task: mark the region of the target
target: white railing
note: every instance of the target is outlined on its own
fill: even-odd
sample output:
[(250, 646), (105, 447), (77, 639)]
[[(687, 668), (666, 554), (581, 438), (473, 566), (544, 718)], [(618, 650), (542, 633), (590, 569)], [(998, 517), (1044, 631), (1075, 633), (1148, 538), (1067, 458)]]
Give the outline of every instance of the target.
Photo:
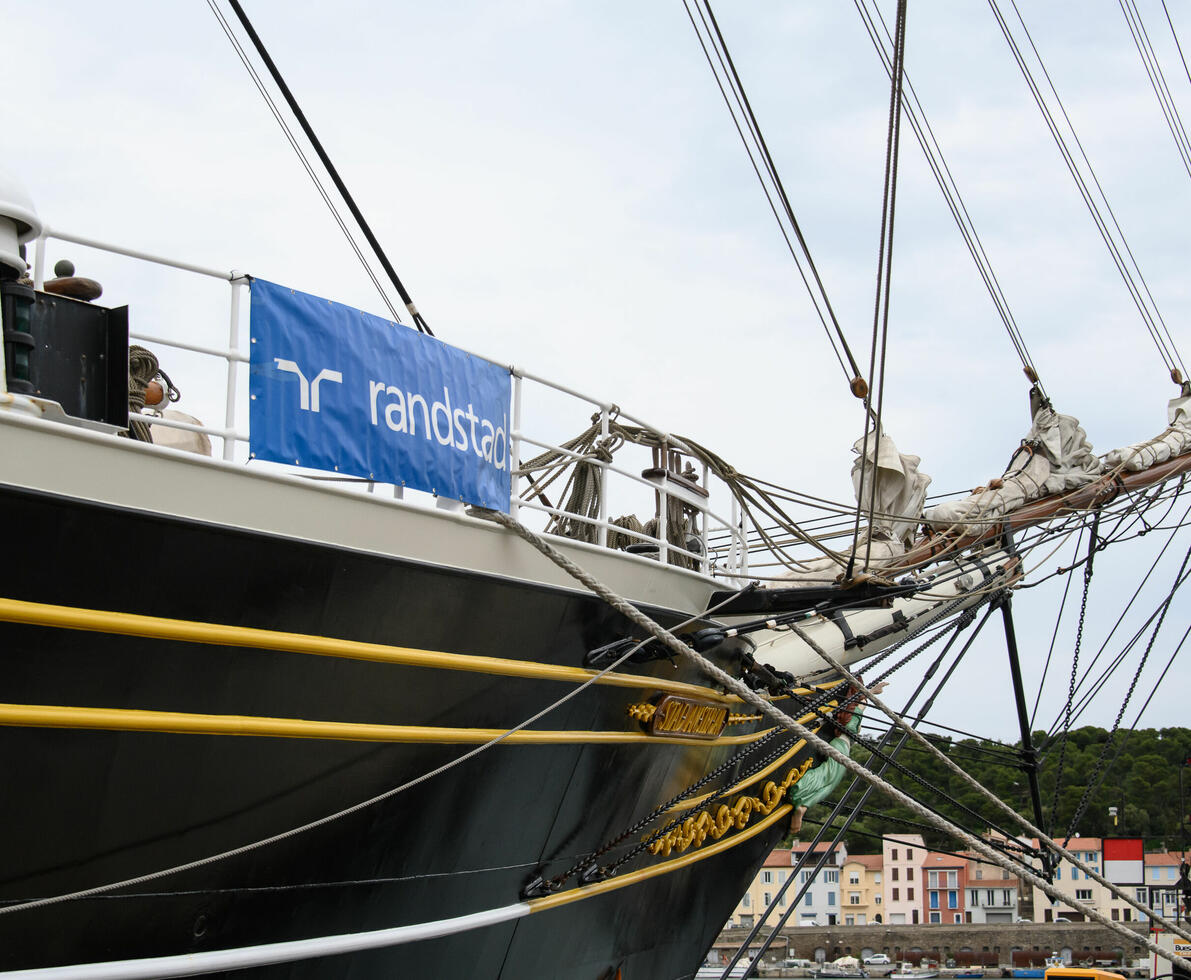
[[(513, 379), (510, 459), (521, 460), (523, 444), (599, 467), (601, 475), (597, 517), (569, 513), (542, 501), (525, 474), (514, 472), (510, 515), (524, 519), (520, 511), (536, 512), (543, 520), (562, 519), (593, 527), (596, 545), (607, 546), (610, 532), (638, 539), (663, 564), (683, 563), (706, 574), (737, 579), (747, 574), (749, 551), (737, 501), (723, 484), (717, 486), (730, 508), (728, 518), (712, 509), (710, 492), (707, 499), (666, 478), (637, 473), (609, 461), (571, 451), (527, 430), (523, 406), (528, 385), (582, 402), (585, 413), (598, 412), (601, 437), (608, 438), (614, 418), (644, 429), (666, 450), (692, 456), (683, 441), (617, 408), (614, 404), (482, 354), (464, 350), (471, 355), (509, 368)], [(242, 293), (251, 280), (245, 273), (202, 266), (47, 228), (36, 241), (34, 259), (34, 286), (41, 290), (45, 283), (46, 241), (56, 240), (228, 283), (227, 347), (198, 343), (182, 338), (130, 330), (131, 340), (225, 361), (226, 372), (223, 427), (216, 427), (148, 414), (133, 416), (151, 425), (205, 434), (222, 440), (222, 458), (228, 461), (237, 459), (237, 444), (244, 446), (240, 458), (247, 458), (248, 432), (238, 429), (238, 408), (241, 394), (239, 365), (250, 361), (242, 349), (241, 323)], [(609, 519), (610, 477), (614, 476), (626, 487), (646, 487), (653, 502), (651, 517), (657, 517), (656, 537), (617, 526)], [(671, 501), (678, 502), (697, 527), (698, 550), (671, 542), (667, 522)], [(702, 489), (710, 491), (708, 466), (702, 465)], [(437, 500), (444, 509), (457, 509), (458, 501)], [(359, 484), (371, 494), (376, 483), (362, 479)], [(406, 499), (401, 486), (394, 486), (393, 498)], [(721, 556), (710, 553), (716, 541), (720, 543)], [(660, 468), (667, 471), (667, 454), (663, 451)]]

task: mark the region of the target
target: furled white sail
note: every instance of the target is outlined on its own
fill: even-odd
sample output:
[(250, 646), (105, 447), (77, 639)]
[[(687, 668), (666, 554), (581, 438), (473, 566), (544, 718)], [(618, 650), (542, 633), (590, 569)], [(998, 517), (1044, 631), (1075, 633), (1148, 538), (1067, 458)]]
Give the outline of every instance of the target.
[[(856, 458), (851, 473), (855, 493), (863, 514), (873, 509), (870, 536), (868, 527), (862, 526), (856, 544), (856, 568), (861, 569), (879, 568), (902, 555), (913, 540), (919, 523), (931, 477), (919, 470), (920, 457), (900, 452), (890, 436), (883, 434), (878, 439), (873, 435), (855, 442), (853, 448)], [(805, 562), (800, 570), (788, 572), (774, 587), (825, 585), (836, 581), (851, 555), (848, 547), (835, 559), (826, 557)]]
[(1097, 479), (1103, 470), (1101, 460), (1095, 455), (1083, 429), (1076, 418), (1058, 413), (1047, 407), (1041, 407), (1035, 415), (1032, 426), (1002, 476), (979, 488), (967, 497), (937, 505), (925, 511), (925, 521), (938, 531), (955, 531), (975, 535), (1000, 522), (1006, 514), (1039, 497), (1075, 489)]
[(1181, 396), (1168, 402), (1168, 427), (1157, 436), (1149, 440), (1109, 452), (1104, 458), (1106, 469), (1113, 470), (1120, 468), (1130, 472), (1137, 472), (1181, 454), (1191, 449), (1191, 396)]

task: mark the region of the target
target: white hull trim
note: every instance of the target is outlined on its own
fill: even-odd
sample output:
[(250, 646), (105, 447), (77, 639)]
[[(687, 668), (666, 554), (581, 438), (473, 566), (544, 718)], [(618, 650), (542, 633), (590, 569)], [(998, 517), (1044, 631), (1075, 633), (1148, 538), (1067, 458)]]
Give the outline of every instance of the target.
[(151, 958), (83, 964), (0, 973), (1, 980), (154, 980), (260, 967), (327, 956), (364, 951), (443, 937), (518, 919), (529, 914), (532, 908), (526, 902), (457, 917), (367, 932), (321, 937), (232, 949)]

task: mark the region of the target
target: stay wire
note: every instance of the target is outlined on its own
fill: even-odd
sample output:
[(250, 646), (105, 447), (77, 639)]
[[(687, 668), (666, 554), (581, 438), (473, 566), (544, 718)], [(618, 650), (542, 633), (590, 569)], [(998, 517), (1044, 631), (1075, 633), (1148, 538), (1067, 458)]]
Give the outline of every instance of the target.
[[(1048, 673), (1056, 643), (1059, 629), (1065, 610), (1071, 584), (1073, 578), (1068, 573), (1066, 580), (1046, 658), (1039, 683), (1034, 706), (1030, 718), (1030, 729), (1032, 730), (1039, 710), (1043, 689)], [(1075, 545), (1075, 551), (1078, 552), (1085, 529), (1081, 526)]]
[(381, 299), (397, 322), (401, 322), (401, 318), (343, 218), (280, 111), (260, 76), (214, 0), (207, 0), (208, 5), (269, 109), (344, 236), (364, 271), (375, 287)]
[(432, 332), (413, 302), (411, 297), (322, 145), (269, 53), (238, 0), (229, 0), (230, 5), (253, 44), (281, 93), (358, 225), (361, 231), (409, 312), (418, 331), (434, 336)]
[[(888, 325), (897, 171), (904, 63), (906, 0), (898, 0), (893, 56), (890, 72), (890, 90), (883, 190), (872, 335), (870, 353), (865, 421), (852, 543), (845, 574), (848, 579), (853, 578), (860, 536), (860, 525), (869, 471), (870, 432), (875, 440), (869, 500), (869, 521), (866, 537), (864, 567), (868, 564), (871, 553), (872, 524), (876, 509), (877, 462), (882, 434), (882, 414)], [(881, 348), (879, 380), (877, 372), (878, 342)], [(874, 395), (878, 398), (876, 412), (872, 407)]]
[[(1162, 607), (1162, 611), (1154, 626), (1148, 643), (1142, 656), (1116, 718), (1092, 774), (1087, 780), (1083, 794), (1070, 823), (1067, 835), (1068, 841), (1073, 834), (1092, 796), (1098, 788), (1107, 772), (1103, 767), (1105, 758), (1125, 713), (1173, 599), (1177, 585), (1172, 589)], [(1189, 548), (1180, 567), (1176, 582), (1180, 582), (1191, 558), (1191, 548)]]
[[(1176, 351), (1162, 339), (1158, 329), (1159, 321), (1165, 326), (1152, 295), (1074, 127), (1015, 1), (1010, 0), (1024, 33), (1090, 175), (1121, 242), (1119, 247), (1084, 178), (1010, 29), (995, 0), (987, 0), (1057, 147), (1113, 260), (1166, 367), (1173, 372), (1177, 362), (1182, 365)], [(1132, 263), (1133, 273), (1121, 251), (1122, 246)], [(1148, 305), (1142, 295), (1143, 290), (1150, 301)], [(1134, 271), (1141, 286), (1134, 281)]]
[(1149, 81), (1186, 172), (1191, 176), (1191, 144), (1151, 41), (1140, 12), (1134, 0), (1118, 0)]
[[(683, 0), (684, 7), (756, 175), (830, 343), (834, 354), (849, 383), (860, 372), (816, 266), (779, 174), (708, 0), (694, 0), (704, 27), (701, 31), (690, 5), (693, 0)], [(782, 219), (784, 213), (815, 283), (813, 288)], [(735, 99), (744, 120), (743, 128), (732, 103)], [(715, 58), (721, 66), (718, 72), (707, 43), (715, 50)], [(769, 185), (762, 173), (762, 164), (769, 177)], [(732, 92), (731, 99), (725, 87), (725, 81)], [(852, 373), (844, 363), (845, 355)]]
[[(765, 922), (773, 912), (793, 881), (816, 848), (859, 784), (860, 778), (854, 776), (819, 831), (765, 910), (758, 918), (747, 937), (741, 942), (737, 953), (725, 968), (724, 976), (729, 975), (742, 950), (748, 949)], [(842, 827), (836, 832), (832, 844), (822, 852), (815, 870), (807, 880), (774, 926), (755, 959), (759, 959), (772, 942), (813, 882), (831, 850), (848, 830), (855, 818), (854, 814), (846, 818)], [(937, 655), (907, 700), (903, 711), (908, 710), (932, 678), (947, 656), (961, 632), (956, 630), (947, 644)], [(970, 648), (971, 640), (964, 646), (919, 711), (920, 718), (932, 708), (935, 701)], [(903, 733), (899, 741), (889, 754), (891, 759), (895, 758), (906, 745), (909, 736)], [(874, 786), (868, 784), (854, 810), (862, 806), (873, 792)], [(880, 744), (883, 749), (893, 737), (893, 725), (882, 736)], [(875, 771), (878, 776), (883, 775), (888, 767), (888, 762)]]
[[(904, 109), (913, 131), (967, 248), (1027, 376), (1039, 377), (1037, 369), (973, 220), (908, 73), (904, 73), (904, 88), (909, 97)], [(854, 4), (887, 73), (892, 73), (892, 62), (876, 26), (879, 21), (887, 42), (892, 46), (893, 40), (880, 9), (875, 4), (870, 12), (868, 0), (854, 0)], [(1045, 388), (1039, 379), (1039, 389), (1045, 397)]]
[[(189, 862), (142, 875), (81, 890), (7, 905), (0, 904), (0, 915), (101, 895), (202, 867), (250, 852), (321, 827), (377, 804), (415, 787), (487, 751), (574, 698), (591, 686), (599, 679), (625, 663), (652, 638), (632, 646), (620, 657), (550, 704), (499, 735), (438, 766), (377, 795), (348, 807), (271, 836)], [(672, 628), (677, 630), (700, 620), (752, 588), (751, 584), (737, 591), (710, 610), (698, 613)]]
[(1191, 68), (1189, 68), (1180, 42), (1174, 25), (1169, 13), (1166, 0), (1162, 0), (1163, 9), (1175, 44), (1189, 82), (1191, 82)]

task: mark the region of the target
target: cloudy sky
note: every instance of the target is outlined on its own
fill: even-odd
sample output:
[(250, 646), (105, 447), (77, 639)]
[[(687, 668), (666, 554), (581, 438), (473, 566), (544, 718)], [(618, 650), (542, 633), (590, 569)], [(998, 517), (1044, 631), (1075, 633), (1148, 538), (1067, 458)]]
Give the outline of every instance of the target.
[[(437, 336), (611, 400), (655, 424), (696, 438), (742, 470), (837, 500), (850, 499), (850, 446), (864, 422), (834, 360), (727, 115), (681, 2), (580, 4), (559, 0), (433, 4), (249, 0), (247, 10)], [(182, 3), (26, 4), (8, 11), (3, 119), (5, 168), (18, 176), (51, 226), (220, 268), (234, 268), (384, 314), (384, 309), (204, 1)], [(1175, 392), (983, 0), (918, 0), (909, 11), (907, 69), (1057, 409), (1080, 417), (1098, 451), (1149, 437), (1165, 425), (1165, 403)], [(724, 4), (716, 12), (850, 343), (865, 362), (871, 328), (888, 92), (887, 80), (851, 3), (755, 2)], [(1029, 425), (1026, 380), (908, 128), (900, 169), (885, 424), (903, 451), (919, 454), (937, 492), (970, 488), (998, 474)], [(1187, 336), (1191, 187), (1116, 1), (1024, 3), (1021, 10), (1176, 342)], [(80, 248), (51, 245), (50, 261), (66, 254), (106, 285), (105, 303), (131, 302), (134, 331), (186, 334), (216, 347), (226, 339), (226, 287), (169, 274), (147, 275)], [(934, 717), (967, 730), (1016, 739), (1003, 646), (990, 629)], [(1082, 660), (1086, 663), (1169, 535), (1156, 533), (1109, 550), (1097, 562)], [(1064, 580), (1022, 594), (1016, 604), (1031, 703), (1038, 688)], [(180, 357), (167, 363), (192, 413), (218, 421), (222, 413), (218, 374)], [(1191, 113), (1191, 91), (1159, 2), (1138, 0), (1177, 104)], [(1142, 725), (1185, 725), (1191, 660), (1178, 659), (1159, 687)], [(1125, 719), (1131, 722), (1188, 624), (1188, 603), (1175, 601)], [(1061, 710), (1071, 666), (1073, 608), (1060, 632), (1036, 727), (1048, 727)], [(1140, 655), (1131, 653), (1078, 723), (1111, 725)], [(1148, 615), (1166, 593), (1187, 548), (1177, 537), (1135, 606)], [(588, 410), (573, 406), (538, 420), (541, 432), (560, 439), (586, 426)], [(1191, 16), (1178, 7), (1175, 26), (1191, 41)]]

